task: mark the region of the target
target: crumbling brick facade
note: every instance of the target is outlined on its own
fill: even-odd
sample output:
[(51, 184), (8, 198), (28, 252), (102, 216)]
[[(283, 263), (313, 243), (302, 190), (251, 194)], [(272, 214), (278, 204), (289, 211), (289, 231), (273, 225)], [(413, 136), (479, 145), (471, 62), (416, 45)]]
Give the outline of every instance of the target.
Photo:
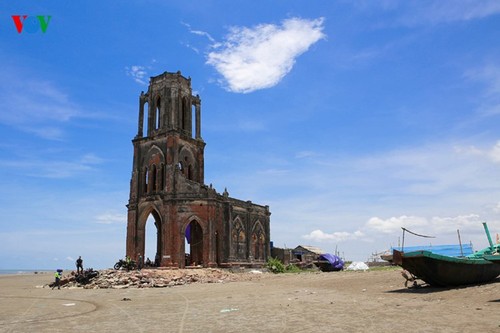
[[(135, 260), (145, 253), (145, 237), (146, 223), (150, 214), (154, 217), (157, 234), (157, 258), (160, 267), (183, 267), (194, 264), (209, 267), (239, 265), (257, 265), (265, 263), (270, 253), (270, 214), (269, 207), (231, 198), (226, 190), (221, 195), (211, 186), (204, 185), (204, 151), (205, 143), (201, 136), (201, 101), (199, 96), (192, 96), (191, 79), (183, 77), (180, 72), (174, 73), (166, 72), (158, 76), (151, 77), (148, 92), (142, 92), (139, 98), (139, 111), (138, 132), (133, 141), (134, 153), (128, 212), (126, 254)], [(190, 244), (190, 255), (185, 255), (185, 238)]]

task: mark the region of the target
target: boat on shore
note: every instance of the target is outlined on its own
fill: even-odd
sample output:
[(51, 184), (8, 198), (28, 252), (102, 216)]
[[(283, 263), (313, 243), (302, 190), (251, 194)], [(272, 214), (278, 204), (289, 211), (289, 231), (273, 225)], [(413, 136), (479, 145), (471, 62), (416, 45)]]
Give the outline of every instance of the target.
[[(393, 254), (393, 262), (412, 274), (416, 278), (422, 280), (432, 286), (444, 287), (485, 283), (493, 280), (500, 275), (500, 266), (485, 258), (493, 257), (493, 253), (500, 253), (500, 244), (494, 245), (491, 240), (486, 223), (482, 223), (486, 232), (490, 243), (489, 247), (464, 257), (455, 257), (438, 254), (425, 250), (412, 251), (408, 252), (394, 249)], [(495, 263), (499, 256), (494, 256)]]
[(492, 254), (490, 255), (485, 255), (484, 258), (485, 259), (488, 261), (492, 262), (496, 264), (500, 264), (500, 254)]

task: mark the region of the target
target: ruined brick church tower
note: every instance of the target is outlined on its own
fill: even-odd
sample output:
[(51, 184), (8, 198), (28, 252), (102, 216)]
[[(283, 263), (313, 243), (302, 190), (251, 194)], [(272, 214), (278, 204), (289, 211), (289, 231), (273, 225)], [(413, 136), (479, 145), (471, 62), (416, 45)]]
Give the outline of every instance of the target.
[(226, 190), (221, 195), (213, 188), (204, 184), (204, 151), (205, 143), (201, 136), (201, 101), (199, 96), (192, 96), (191, 79), (183, 77), (180, 72), (174, 73), (166, 72), (150, 79), (149, 87), (146, 93), (142, 92), (139, 98), (139, 109), (138, 132), (133, 140), (134, 152), (128, 211), (126, 254), (136, 260), (145, 254), (146, 224), (149, 216), (153, 217), (157, 232), (155, 259), (158, 265), (164, 267), (183, 267), (195, 264), (205, 267), (227, 267), (233, 265), (247, 265), (251, 266), (264, 264), (270, 254), (270, 214), (269, 207), (231, 198)]

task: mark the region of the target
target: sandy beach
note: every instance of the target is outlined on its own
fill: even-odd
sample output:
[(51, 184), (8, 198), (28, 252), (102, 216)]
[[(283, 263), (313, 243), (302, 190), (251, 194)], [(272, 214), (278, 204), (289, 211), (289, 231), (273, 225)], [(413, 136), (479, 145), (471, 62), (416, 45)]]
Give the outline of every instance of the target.
[(500, 278), (491, 284), (450, 289), (440, 289), (427, 287), (416, 289), (406, 289), (399, 269), (375, 271), (350, 271), (326, 273), (273, 274), (265, 273), (242, 281), (219, 283), (200, 283), (164, 288), (94, 289), (71, 288), (53, 289), (41, 286), (52, 282), (52, 274), (0, 275), (0, 332), (441, 332), (500, 332)]

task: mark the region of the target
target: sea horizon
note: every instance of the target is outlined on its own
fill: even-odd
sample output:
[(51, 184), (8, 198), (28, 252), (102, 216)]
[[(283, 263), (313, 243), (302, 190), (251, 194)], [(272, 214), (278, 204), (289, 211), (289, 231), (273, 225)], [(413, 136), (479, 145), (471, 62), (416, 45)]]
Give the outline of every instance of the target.
[[(55, 271), (55, 269), (0, 269), (0, 275), (6, 275), (25, 274), (30, 274), (45, 273)], [(64, 268), (63, 271), (65, 270)]]

